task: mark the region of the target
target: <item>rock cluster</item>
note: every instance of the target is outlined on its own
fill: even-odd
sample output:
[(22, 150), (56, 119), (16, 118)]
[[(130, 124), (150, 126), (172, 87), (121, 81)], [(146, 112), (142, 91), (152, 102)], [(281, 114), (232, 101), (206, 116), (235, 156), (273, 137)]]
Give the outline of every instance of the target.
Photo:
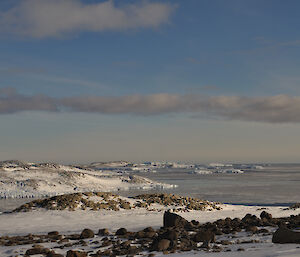
[(86, 192), (84, 193), (77, 193), (55, 196), (48, 198), (35, 200), (25, 204), (14, 210), (13, 212), (25, 212), (39, 208), (44, 208), (48, 210), (70, 210), (70, 211), (78, 209), (86, 210), (110, 210), (117, 211), (121, 209), (145, 208), (149, 210), (157, 210), (153, 207), (152, 209), (153, 204), (159, 204), (162, 208), (173, 206), (176, 211), (203, 210), (222, 209), (215, 203), (198, 199), (189, 197), (183, 197), (171, 194), (149, 194), (139, 195), (130, 199), (119, 196), (109, 192)]
[(149, 205), (155, 203), (165, 206), (172, 206), (178, 207), (180, 208), (176, 210), (198, 210), (217, 209), (221, 209), (221, 207), (217, 205), (220, 203), (215, 203), (208, 201), (190, 197), (185, 197), (172, 194), (161, 193), (158, 193), (154, 194), (144, 194), (134, 197), (134, 199), (141, 199), (147, 203)]
[(294, 203), (296, 204), (292, 204), (289, 208), (294, 210), (300, 208), (300, 203)]
[[(5, 246), (28, 245), (32, 245), (32, 248), (27, 249), (24, 256), (29, 256), (38, 254), (48, 257), (81, 257), (90, 256), (94, 257), (107, 256), (132, 256), (142, 253), (151, 256), (151, 252), (160, 251), (164, 253), (169, 253), (194, 250), (197, 251), (208, 251), (212, 252), (231, 251), (228, 245), (237, 244), (258, 243), (261, 241), (253, 240), (244, 241), (236, 240), (235, 242), (227, 240), (221, 240), (218, 236), (228, 234), (233, 235), (239, 232), (244, 231), (250, 236), (254, 234), (273, 235), (265, 227), (275, 226), (280, 226), (278, 230), (274, 233), (272, 241), (275, 243), (300, 243), (300, 233), (291, 231), (300, 225), (300, 215), (283, 218), (273, 218), (270, 214), (264, 211), (259, 217), (247, 213), (243, 219), (236, 218), (232, 219), (231, 218), (221, 219), (203, 224), (193, 220), (189, 222), (178, 214), (166, 211), (163, 218), (163, 227), (155, 230), (151, 227), (147, 227), (141, 231), (133, 232), (129, 231), (125, 228), (119, 228), (115, 233), (111, 233), (106, 228), (99, 229), (97, 233), (90, 229), (84, 229), (80, 234), (62, 235), (56, 231), (52, 231), (45, 235), (33, 235), (10, 237), (4, 236), (0, 238), (0, 245)], [(42, 246), (41, 244), (49, 242), (58, 244), (50, 249)], [(56, 249), (64, 250), (65, 255), (56, 252)], [(244, 251), (244, 247), (236, 247), (236, 251)], [(83, 250), (90, 245), (89, 251)]]

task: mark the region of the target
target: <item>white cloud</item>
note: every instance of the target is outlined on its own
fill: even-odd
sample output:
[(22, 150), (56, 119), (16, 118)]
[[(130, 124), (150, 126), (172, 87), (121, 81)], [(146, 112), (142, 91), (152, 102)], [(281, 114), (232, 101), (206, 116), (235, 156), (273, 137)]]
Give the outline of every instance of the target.
[(117, 7), (112, 0), (91, 4), (86, 4), (80, 0), (20, 0), (14, 7), (4, 12), (0, 12), (0, 30), (5, 33), (11, 33), (27, 37), (39, 38), (54, 37), (60, 37), (65, 35), (82, 31), (88, 31), (97, 32), (107, 30), (123, 30), (149, 27), (154, 28), (160, 25), (168, 22), (175, 6), (168, 3), (163, 3), (143, 1), (132, 4), (123, 4)]
[(300, 97), (296, 96), (278, 95), (274, 96), (262, 97), (224, 96), (207, 97), (200, 95), (157, 94), (147, 95), (132, 95), (115, 97), (85, 96), (58, 98), (53, 98), (42, 95), (25, 96), (16, 92), (12, 89), (2, 89), (0, 92), (0, 113), (11, 113), (36, 110), (41, 111), (60, 111), (79, 112), (109, 114), (125, 114), (149, 116), (150, 115), (159, 115), (169, 113), (191, 113), (195, 115), (204, 115), (209, 118), (219, 117), (225, 119), (263, 122), (274, 123), (300, 123)]

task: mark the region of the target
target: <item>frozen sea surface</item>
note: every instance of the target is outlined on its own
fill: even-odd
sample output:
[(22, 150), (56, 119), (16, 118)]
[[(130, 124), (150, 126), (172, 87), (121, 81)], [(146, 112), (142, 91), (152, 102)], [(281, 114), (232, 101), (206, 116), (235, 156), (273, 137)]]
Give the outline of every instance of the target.
[[(289, 205), (296, 202), (300, 202), (300, 164), (296, 165), (274, 165), (266, 167), (261, 170), (247, 170), (242, 174), (189, 174), (190, 170), (182, 169), (177, 169), (161, 170), (155, 173), (148, 173), (143, 175), (149, 178), (161, 182), (178, 185), (178, 187), (170, 190), (164, 190), (164, 192), (168, 192), (200, 198), (208, 200), (234, 204), (263, 205), (278, 205), (280, 206)], [(135, 195), (138, 192), (130, 192)]]

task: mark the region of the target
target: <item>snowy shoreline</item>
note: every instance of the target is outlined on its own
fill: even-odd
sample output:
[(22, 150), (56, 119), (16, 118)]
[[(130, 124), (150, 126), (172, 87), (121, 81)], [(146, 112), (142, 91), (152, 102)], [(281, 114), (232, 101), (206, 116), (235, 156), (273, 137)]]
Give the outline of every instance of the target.
[(108, 191), (153, 190), (160, 190), (165, 189), (174, 188), (177, 186), (158, 182), (136, 175), (119, 173), (115, 171), (105, 170), (97, 170), (73, 166), (45, 163), (41, 164), (27, 163), (16, 161), (3, 161), (0, 167), (0, 199), (21, 198), (41, 198), (71, 193), (96, 191)]
[[(163, 224), (163, 217), (164, 211), (169, 208), (162, 208), (161, 210), (151, 211), (144, 209), (138, 209), (114, 211), (103, 210), (99, 211), (83, 210), (70, 211), (48, 210), (36, 210), (29, 212), (24, 212), (4, 214), (0, 214), (0, 236), (20, 236), (30, 234), (46, 234), (51, 231), (59, 231), (60, 234), (69, 234), (80, 233), (84, 228), (89, 228), (96, 232), (102, 228), (108, 228), (109, 231), (114, 232), (123, 227), (130, 231), (139, 231), (147, 227), (151, 227), (156, 230), (160, 228)], [(239, 240), (246, 242), (250, 240), (259, 242), (260, 243), (233, 244), (230, 252), (221, 252), (215, 253), (211, 252), (207, 253), (203, 251), (193, 251), (182, 253), (174, 253), (170, 256), (217, 256), (221, 257), (226, 256), (256, 256), (260, 257), (275, 256), (281, 257), (286, 256), (292, 257), (300, 255), (300, 249), (298, 244), (275, 244), (271, 242), (271, 235), (251, 234), (243, 232), (233, 235), (225, 235), (217, 237), (218, 241), (223, 240), (228, 240), (236, 242)], [(250, 213), (259, 217), (263, 210), (271, 214), (274, 218), (281, 217), (287, 217), (291, 215), (300, 215), (300, 209), (293, 210), (280, 207), (244, 206), (227, 205), (221, 204), (222, 210), (198, 211), (179, 212), (178, 214), (189, 221), (195, 220), (201, 223), (212, 222), (229, 217), (232, 218), (243, 218), (246, 214)], [(14, 252), (23, 252), (31, 247), (31, 245), (21, 246), (4, 246), (0, 247), (0, 256), (9, 256)], [(163, 252), (155, 252), (155, 256), (163, 256)], [(80, 246), (66, 249), (72, 249), (81, 250)], [(269, 227), (269, 230), (274, 232), (276, 228)], [(243, 252), (237, 251), (240, 247), (244, 248)], [(67, 250), (58, 251), (63, 254)], [(90, 248), (84, 247), (82, 249), (88, 250)]]
[[(129, 231), (136, 232), (151, 226), (154, 230), (159, 230), (163, 224), (163, 215), (166, 210), (173, 210), (177, 208), (176, 213), (183, 217), (189, 222), (193, 220), (202, 224), (228, 218), (242, 219), (247, 213), (259, 217), (263, 210), (269, 213), (275, 218), (286, 217), (293, 215), (300, 215), (300, 208), (286, 208), (288, 204), (276, 205), (269, 204), (263, 205), (222, 204), (201, 200), (207, 206), (203, 208), (194, 202), (191, 208), (191, 198), (185, 196), (180, 198), (185, 205), (173, 205), (167, 201), (160, 203), (155, 202), (145, 206), (143, 200), (119, 196), (113, 199), (102, 195), (101, 203), (94, 203), (90, 201), (96, 200), (95, 191), (106, 195), (108, 191), (146, 189), (158, 190), (175, 187), (175, 185), (161, 183), (135, 175), (117, 172), (113, 170), (98, 170), (80, 167), (52, 164), (31, 164), (11, 161), (3, 163), (1, 167), (0, 193), (3, 203), (15, 200), (19, 203), (22, 198), (26, 201), (33, 197), (37, 198), (56, 195), (57, 202), (53, 203), (55, 208), (51, 208), (51, 201), (37, 201), (37, 206), (21, 208), (19, 212), (0, 213), (0, 239), (7, 237), (32, 235), (44, 235), (51, 231), (57, 231), (62, 235), (80, 234), (83, 229), (88, 228), (96, 232), (102, 228), (106, 228), (114, 234), (119, 228), (125, 228)], [(252, 256), (264, 257), (275, 256), (282, 257), (287, 256), (291, 257), (300, 256), (300, 249), (298, 244), (287, 244), (281, 245), (272, 243), (272, 234), (277, 228), (273, 226), (265, 228), (270, 232), (263, 234), (248, 233), (246, 230), (236, 233), (217, 235), (217, 241), (227, 240), (231, 242), (229, 246), (219, 246), (224, 249), (218, 253), (202, 251), (204, 250), (176, 253), (171, 253), (173, 257), (182, 256)], [(0, 247), (0, 256), (6, 257), (24, 254), (33, 244), (17, 245), (2, 245)], [(44, 245), (65, 256), (67, 249), (89, 251), (94, 249), (91, 245), (74, 247), (70, 246), (60, 250), (60, 245), (45, 243)], [(65, 202), (64, 195), (70, 193), (84, 195), (88, 194), (78, 192), (93, 192), (81, 201), (79, 205), (70, 207), (70, 201)], [(96, 236), (94, 240), (96, 244), (102, 237)], [(155, 256), (163, 256), (163, 252), (155, 252)], [(67, 204), (66, 207), (58, 206), (58, 202)], [(106, 205), (114, 201), (114, 205)], [(38, 203), (43, 203), (41, 209)], [(148, 252), (142, 254), (148, 257)], [(225, 250), (230, 248), (230, 253)]]

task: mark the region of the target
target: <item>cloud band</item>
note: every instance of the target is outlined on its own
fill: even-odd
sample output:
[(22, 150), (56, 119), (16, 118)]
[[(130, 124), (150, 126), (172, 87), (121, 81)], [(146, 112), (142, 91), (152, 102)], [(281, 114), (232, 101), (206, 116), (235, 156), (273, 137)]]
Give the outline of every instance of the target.
[(223, 96), (207, 97), (203, 95), (156, 94), (148, 95), (133, 95), (113, 97), (89, 96), (85, 96), (58, 98), (54, 98), (43, 95), (38, 95), (28, 96), (17, 93), (13, 88), (0, 89), (0, 114), (6, 114), (27, 111), (71, 112), (99, 113), (100, 114), (127, 114), (144, 116), (168, 114), (173, 113), (188, 113), (196, 115), (200, 115), (212, 118), (219, 117), (224, 119), (276, 123), (300, 123), (300, 97), (284, 95), (280, 95), (264, 97)]

